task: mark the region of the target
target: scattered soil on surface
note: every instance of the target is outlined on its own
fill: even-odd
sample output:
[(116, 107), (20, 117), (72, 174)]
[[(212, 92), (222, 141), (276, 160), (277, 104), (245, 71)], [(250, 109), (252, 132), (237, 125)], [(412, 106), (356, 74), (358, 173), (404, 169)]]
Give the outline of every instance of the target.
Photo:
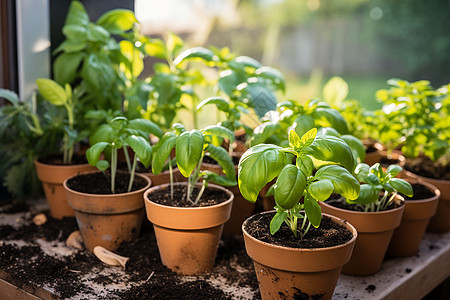
[[(247, 223), (245, 229), (250, 235), (261, 241), (276, 245), (294, 248), (324, 248), (343, 244), (350, 240), (353, 236), (350, 230), (345, 227), (335, 223), (328, 216), (322, 216), (322, 220), (319, 228), (314, 228), (312, 225), (306, 235), (302, 238), (296, 238), (288, 226), (284, 222), (283, 224), (278, 232), (273, 235), (270, 234), (270, 222), (275, 212), (268, 213), (255, 215)], [(299, 221), (299, 231), (300, 229), (301, 221)]]
[[(76, 191), (84, 193), (95, 194), (111, 194), (110, 172), (98, 172), (96, 173), (86, 174), (82, 174), (72, 178), (67, 182), (68, 187)], [(128, 186), (130, 177), (129, 173), (117, 172), (115, 182), (115, 192), (116, 194), (128, 192)], [(147, 185), (147, 181), (142, 178), (135, 176), (131, 191), (135, 191), (143, 188)]]
[(30, 223), (32, 217), (28, 215), (27, 223), (17, 227), (6, 225), (0, 226), (0, 278), (4, 278), (16, 285), (30, 291), (30, 287), (51, 289), (52, 293), (61, 298), (82, 299), (196, 299), (260, 299), (256, 277), (251, 259), (246, 254), (242, 236), (224, 236), (220, 242), (214, 268), (211, 272), (198, 276), (180, 276), (163, 266), (161, 262), (152, 225), (148, 221), (144, 221), (140, 235), (135, 241), (123, 243), (114, 253), (130, 258), (124, 271), (121, 267), (108, 266), (96, 258), (91, 252), (67, 247), (64, 243), (70, 233), (78, 229), (75, 218), (65, 218), (59, 221), (48, 216), (48, 222), (40, 227)]
[(450, 180), (450, 164), (442, 164), (438, 162), (434, 162), (430, 159), (426, 157), (420, 157), (413, 160), (408, 160), (405, 166), (405, 169), (415, 174), (425, 177), (442, 180)]
[[(187, 189), (187, 185), (174, 185), (174, 196), (172, 201), (170, 194), (170, 186), (164, 189), (160, 189), (156, 190), (150, 194), (148, 194), (148, 199), (156, 203), (163, 205), (177, 207), (201, 207), (214, 205), (222, 203), (229, 199), (229, 195), (224, 191), (222, 190), (206, 188), (198, 202), (195, 205), (191, 202), (186, 200)], [(200, 188), (194, 188), (192, 194), (191, 199), (195, 200), (200, 192)]]
[[(356, 211), (363, 212), (365, 211), (365, 207), (364, 205), (356, 204), (350, 204), (345, 201), (345, 198), (341, 197), (339, 194), (335, 194), (333, 193), (328, 200), (324, 202), (334, 207), (352, 211)], [(405, 203), (402, 201), (398, 201), (394, 200), (385, 210), (390, 210), (399, 207)]]
[(413, 189), (413, 193), (414, 193), (413, 197), (409, 197), (400, 193), (400, 195), (406, 199), (404, 200), (420, 200), (427, 199), (431, 198), (435, 196), (435, 193), (428, 189), (426, 186), (419, 183), (415, 184), (411, 184), (411, 185)]
[[(60, 155), (54, 155), (40, 158), (38, 161), (43, 163), (55, 165), (64, 165), (63, 161), (63, 157), (62, 154), (58, 154)], [(88, 164), (87, 158), (86, 158), (85, 154), (74, 154), (72, 158), (72, 162), (68, 165), (87, 164)]]

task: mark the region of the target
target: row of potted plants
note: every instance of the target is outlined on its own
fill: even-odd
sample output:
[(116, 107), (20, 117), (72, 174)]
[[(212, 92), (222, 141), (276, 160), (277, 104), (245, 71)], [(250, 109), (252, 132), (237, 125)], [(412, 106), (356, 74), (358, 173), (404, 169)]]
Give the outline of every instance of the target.
[[(382, 142), (390, 153), (400, 153), (407, 157), (423, 155), (438, 161), (448, 154), (448, 112), (450, 100), (448, 86), (434, 91), (427, 82), (391, 81), (393, 89), (378, 91), (377, 96), (385, 105), (381, 111), (369, 114), (356, 106), (337, 105), (314, 99), (303, 104), (293, 101), (277, 102), (276, 93), (285, 90), (284, 78), (280, 72), (248, 57), (232, 55), (229, 50), (199, 47), (183, 50), (183, 41), (172, 33), (166, 41), (140, 36), (134, 13), (124, 10), (106, 12), (96, 23), (91, 23), (81, 3), (73, 0), (63, 30), (67, 40), (59, 47), (54, 79), (37, 79), (39, 97), (21, 103), (12, 92), (1, 90), (0, 95), (14, 104), (9, 108), (2, 108), (2, 124), (16, 125), (21, 137), (28, 142), (39, 140), (59, 140), (63, 163), (55, 168), (65, 170), (59, 174), (53, 169), (46, 180), (41, 169), (49, 159), (34, 159), (41, 151), (30, 156), (38, 171), (53, 218), (75, 216), (87, 249), (91, 251), (98, 245), (114, 251), (120, 243), (138, 237), (144, 215), (153, 223), (163, 265), (183, 275), (204, 273), (212, 267), (224, 225), (231, 217), (235, 222), (227, 233), (243, 233), (249, 256), (254, 260), (262, 298), (271, 299), (281, 296), (291, 297), (305, 293), (313, 297), (331, 298), (340, 272), (358, 275), (372, 274), (378, 271), (386, 252), (396, 256), (413, 255), (417, 250), (430, 218), (438, 211), (436, 217), (440, 232), (448, 231), (446, 207), (445, 188), (417, 180), (397, 178), (411, 176), (398, 165), (383, 166), (377, 161), (368, 163), (363, 138), (371, 137)], [(197, 111), (213, 105), (225, 118), (198, 130)], [(202, 85), (211, 84), (211, 79), (202, 75), (203, 68), (219, 71), (212, 83), (217, 89), (217, 95), (200, 101), (199, 91)], [(143, 68), (143, 57), (148, 55), (161, 59), (154, 67), (155, 75), (142, 81), (138, 77)], [(174, 122), (180, 109), (188, 109), (192, 114), (193, 130)], [(87, 159), (80, 169), (67, 165), (76, 155), (77, 150)], [(405, 200), (420, 192), (420, 185), (430, 192), (430, 200)], [(373, 244), (381, 247), (379, 254), (367, 253), (363, 241), (374, 239)], [(253, 215), (255, 201), (262, 201), (266, 212)], [(334, 236), (334, 243), (317, 239), (325, 235)], [(355, 120), (357, 108), (361, 115), (370, 115), (366, 120)], [(418, 232), (417, 238), (406, 238), (406, 232)], [(311, 277), (328, 276), (311, 285)], [(112, 35), (119, 35), (123, 40), (117, 44)], [(420, 221), (412, 230), (409, 224), (414, 220)], [(326, 258), (332, 252), (340, 258)], [(411, 164), (407, 161), (404, 168), (411, 170)], [(361, 256), (366, 263), (356, 262)], [(55, 150), (51, 142), (47, 150)], [(260, 246), (269, 252), (260, 252)]]

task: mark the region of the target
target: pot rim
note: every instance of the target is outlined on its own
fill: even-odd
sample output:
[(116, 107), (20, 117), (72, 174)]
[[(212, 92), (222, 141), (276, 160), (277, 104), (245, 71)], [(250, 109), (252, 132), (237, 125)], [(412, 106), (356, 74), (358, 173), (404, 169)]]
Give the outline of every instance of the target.
[[(165, 184), (154, 186), (147, 189), (144, 193), (144, 200), (150, 202), (152, 205), (163, 208), (172, 208), (178, 210), (205, 210), (213, 207), (215, 208), (227, 205), (234, 200), (234, 195), (231, 191), (226, 188), (216, 184), (208, 184), (208, 188), (212, 187), (213, 188), (225, 191), (229, 198), (225, 201), (221, 203), (208, 206), (198, 207), (178, 207), (160, 204), (153, 201), (148, 198), (148, 195), (156, 190), (163, 189), (171, 185), (169, 183), (165, 183)], [(177, 185), (187, 185), (187, 182), (173, 182), (174, 186)], [(197, 182), (195, 185), (200, 187), (202, 183)]]
[(35, 165), (42, 166), (49, 168), (59, 168), (63, 169), (78, 168), (81, 166), (91, 166), (87, 163), (81, 164), (67, 164), (69, 165), (54, 164), (44, 163), (39, 161), (37, 157), (34, 161)]
[(438, 183), (439, 184), (446, 185), (450, 185), (450, 180), (437, 179), (429, 177), (422, 176), (407, 170), (404, 167), (402, 171), (404, 174), (410, 177), (417, 177), (419, 180), (424, 181), (426, 180), (429, 181), (433, 182), (434, 181)]
[(68, 187), (67, 184), (68, 180), (69, 180), (79, 175), (83, 175), (90, 174), (99, 173), (102, 171), (90, 171), (86, 172), (82, 172), (75, 175), (69, 177), (64, 180), (63, 185), (66, 190), (69, 191), (74, 194), (86, 197), (86, 196), (94, 198), (98, 198), (107, 196), (110, 197), (120, 197), (124, 195), (132, 195), (141, 193), (150, 187), (152, 182), (151, 181), (148, 177), (140, 173), (135, 173), (135, 176), (141, 177), (147, 181), (147, 184), (142, 188), (138, 190), (129, 192), (113, 194), (94, 194), (79, 192)]
[(261, 212), (253, 215), (248, 218), (243, 222), (242, 227), (242, 231), (247, 237), (256, 242), (263, 245), (268, 247), (272, 247), (276, 249), (280, 249), (293, 251), (298, 252), (310, 252), (325, 251), (329, 251), (332, 249), (337, 249), (346, 247), (349, 244), (356, 242), (357, 237), (358, 233), (356, 229), (352, 224), (345, 220), (335, 216), (329, 214), (323, 213), (321, 215), (329, 217), (336, 223), (342, 225), (348, 228), (353, 234), (352, 238), (348, 241), (346, 243), (334, 246), (321, 248), (296, 248), (276, 245), (262, 241), (250, 235), (245, 229), (246, 224), (253, 218), (259, 215), (272, 213), (277, 211), (273, 210), (269, 211)]
[(433, 201), (440, 198), (441, 194), (440, 190), (437, 187), (430, 183), (422, 180), (420, 179), (406, 178), (403, 180), (405, 180), (411, 184), (419, 184), (424, 186), (430, 191), (434, 192), (436, 194), (432, 197), (431, 197), (423, 199), (419, 199), (411, 200), (405, 199), (404, 201), (408, 203), (421, 203)]

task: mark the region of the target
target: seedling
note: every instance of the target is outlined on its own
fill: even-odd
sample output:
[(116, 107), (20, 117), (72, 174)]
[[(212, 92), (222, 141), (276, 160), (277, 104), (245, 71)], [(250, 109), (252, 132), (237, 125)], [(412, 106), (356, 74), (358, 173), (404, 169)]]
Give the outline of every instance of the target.
[(396, 196), (399, 192), (409, 197), (413, 197), (413, 190), (409, 182), (399, 178), (394, 177), (401, 172), (403, 168), (398, 165), (390, 165), (384, 172), (379, 163), (377, 163), (370, 167), (369, 165), (362, 163), (356, 167), (355, 172), (356, 176), (360, 182), (362, 182), (359, 196), (355, 199), (346, 199), (347, 203), (352, 204), (359, 204), (364, 205), (366, 212), (376, 212), (386, 210), (393, 202)]
[[(313, 128), (307, 132), (300, 138), (294, 130), (289, 131), (289, 147), (283, 148), (279, 146), (268, 144), (256, 145), (245, 152), (241, 158), (238, 168), (238, 182), (241, 193), (248, 201), (255, 202), (261, 189), (275, 178), (276, 182), (268, 192), (273, 193), (276, 204), (276, 213), (270, 223), (271, 234), (275, 234), (280, 228), (283, 223), (287, 224), (295, 237), (303, 237), (308, 231), (311, 225), (317, 228), (321, 222), (321, 209), (317, 201), (326, 201), (332, 193), (337, 193), (349, 199), (357, 199), (361, 187), (355, 177), (351, 174), (356, 164), (352, 151), (346, 142), (338, 137), (327, 135), (317, 136), (317, 129)], [(298, 219), (302, 220), (299, 228)], [(313, 172), (317, 166), (317, 172)]]
[[(117, 169), (117, 160), (118, 150), (123, 148), (127, 162), (128, 169), (130, 173), (130, 178), (128, 187), (128, 191), (131, 191), (134, 178), (137, 161), (138, 158), (145, 167), (149, 167), (151, 162), (152, 152), (152, 148), (148, 139), (150, 133), (159, 137), (163, 136), (160, 128), (150, 121), (145, 119), (139, 119), (129, 120), (124, 117), (116, 117), (106, 124), (101, 125), (93, 134), (90, 138), (91, 147), (87, 150), (86, 154), (89, 164), (96, 167), (103, 172), (110, 167), (111, 171), (110, 181), (111, 183), (111, 192), (115, 194), (115, 180)], [(127, 149), (129, 146), (134, 152), (133, 162), (131, 164)], [(100, 160), (101, 153), (110, 154), (104, 156), (110, 156), (110, 162), (106, 160)]]
[[(172, 131), (167, 132), (158, 143), (155, 147), (156, 151), (153, 158), (152, 165), (152, 172), (157, 175), (161, 172), (166, 161), (169, 160), (169, 168), (171, 168), (170, 155), (172, 148), (176, 150), (175, 156), (176, 162), (181, 174), (188, 179), (188, 190), (186, 196), (186, 200), (190, 202), (195, 206), (200, 199), (206, 187), (208, 182), (213, 182), (221, 185), (228, 186), (236, 185), (236, 181), (233, 161), (225, 149), (217, 145), (218, 138), (225, 138), (233, 142), (234, 138), (233, 132), (223, 126), (213, 125), (200, 130), (195, 129), (187, 131), (182, 124), (176, 123), (172, 127)], [(207, 170), (201, 170), (201, 165), (205, 154), (217, 161), (222, 168), (225, 175), (220, 175), (214, 172)], [(202, 186), (200, 191), (195, 200), (191, 200), (195, 183), (202, 180)], [(170, 183), (171, 193), (171, 199), (173, 199), (173, 179), (171, 175)]]

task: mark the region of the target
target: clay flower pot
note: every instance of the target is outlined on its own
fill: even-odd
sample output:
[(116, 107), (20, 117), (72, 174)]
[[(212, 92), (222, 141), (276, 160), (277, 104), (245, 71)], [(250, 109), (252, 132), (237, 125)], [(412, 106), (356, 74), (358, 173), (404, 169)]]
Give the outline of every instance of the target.
[(367, 152), (365, 157), (364, 162), (365, 163), (371, 166), (372, 165), (379, 162), (382, 156), (381, 153), (384, 149), (383, 145), (381, 143), (377, 142), (374, 143), (364, 139), (363, 144), (364, 144), (366, 148), (370, 146), (372, 146), (375, 150), (376, 151)]
[(42, 184), (44, 191), (50, 210), (50, 214), (53, 218), (60, 219), (64, 217), (74, 217), (74, 210), (69, 205), (67, 201), (63, 183), (65, 179), (83, 172), (92, 171), (96, 170), (96, 168), (88, 164), (70, 165), (56, 165), (43, 163), (38, 160), (34, 161), (38, 177)]
[(350, 275), (370, 275), (379, 271), (395, 228), (397, 228), (400, 224), (405, 205), (389, 210), (377, 212), (363, 212), (347, 210), (334, 207), (324, 202), (319, 202), (323, 213), (330, 214), (350, 222), (358, 231), (358, 237), (350, 261), (343, 266), (342, 273)]
[(412, 256), (417, 252), (431, 217), (435, 214), (439, 203), (440, 191), (434, 186), (426, 182), (421, 182), (411, 179), (406, 180), (412, 184), (419, 184), (423, 185), (435, 195), (430, 198), (419, 200), (405, 200), (405, 206), (400, 226), (395, 229), (387, 251), (387, 255), (401, 257)]
[[(166, 170), (160, 173), (161, 174), (156, 175), (150, 172), (148, 173), (141, 173), (141, 174), (146, 176), (151, 180), (152, 184), (152, 186), (156, 186), (168, 183), (170, 183), (170, 170)], [(178, 168), (174, 168), (173, 171), (173, 178), (174, 182), (184, 182), (186, 181), (185, 177), (182, 176)]]
[(146, 186), (138, 190), (127, 193), (113, 194), (91, 194), (78, 192), (68, 187), (67, 182), (75, 176), (69, 178), (64, 181), (64, 186), (69, 204), (74, 210), (77, 223), (84, 241), (85, 247), (92, 252), (95, 246), (102, 246), (109, 250), (115, 251), (123, 241), (130, 241), (139, 235), (144, 213), (144, 203), (142, 199), (144, 193), (151, 185), (151, 181), (146, 176), (139, 174), (135, 174), (136, 177), (141, 177), (147, 182)]
[[(253, 214), (254, 208), (254, 204), (248, 201), (242, 196), (238, 186), (229, 187), (225, 187), (233, 193), (234, 197), (230, 218), (224, 225), (223, 234), (228, 235), (233, 235), (242, 234), (241, 228), (244, 221)], [(218, 174), (223, 174), (222, 168), (215, 164), (206, 163), (202, 163), (201, 170), (209, 170), (214, 172)], [(237, 166), (235, 166), (236, 175), (237, 177)], [(235, 152), (233, 156), (238, 155)]]
[[(353, 238), (345, 244), (326, 248), (308, 249), (284, 247), (263, 242), (251, 236), (245, 229), (247, 223), (251, 222), (253, 217), (248, 218), (244, 223), (242, 227), (247, 254), (251, 257), (253, 261), (262, 299), (298, 299), (294, 297), (307, 294), (313, 299), (331, 299), (340, 273), (343, 265), (350, 259), (353, 247), (355, 243), (357, 235), (356, 229), (348, 223), (333, 216), (327, 215), (335, 222), (348, 228), (353, 234)], [(262, 214), (271, 213), (274, 211), (260, 213)]]
[(439, 189), (441, 195), (439, 201), (437, 210), (435, 215), (431, 219), (427, 228), (427, 231), (437, 233), (444, 233), (449, 231), (450, 229), (450, 180), (442, 180), (425, 177), (415, 174), (404, 169), (401, 173), (401, 177), (415, 179), (420, 181), (429, 183)]
[[(153, 224), (159, 251), (161, 258), (163, 264), (176, 273), (186, 275), (191, 275), (200, 274), (208, 271), (213, 267), (224, 223), (229, 219), (233, 200), (233, 194), (228, 190), (215, 184), (209, 184), (207, 188), (214, 189), (219, 189), (224, 191), (229, 195), (229, 199), (222, 203), (216, 205), (200, 207), (174, 207), (162, 205), (151, 201), (152, 194), (158, 190), (170, 188), (168, 183), (150, 188), (144, 194), (144, 198), (147, 217)], [(177, 183), (174, 185), (187, 185), (187, 183)]]

